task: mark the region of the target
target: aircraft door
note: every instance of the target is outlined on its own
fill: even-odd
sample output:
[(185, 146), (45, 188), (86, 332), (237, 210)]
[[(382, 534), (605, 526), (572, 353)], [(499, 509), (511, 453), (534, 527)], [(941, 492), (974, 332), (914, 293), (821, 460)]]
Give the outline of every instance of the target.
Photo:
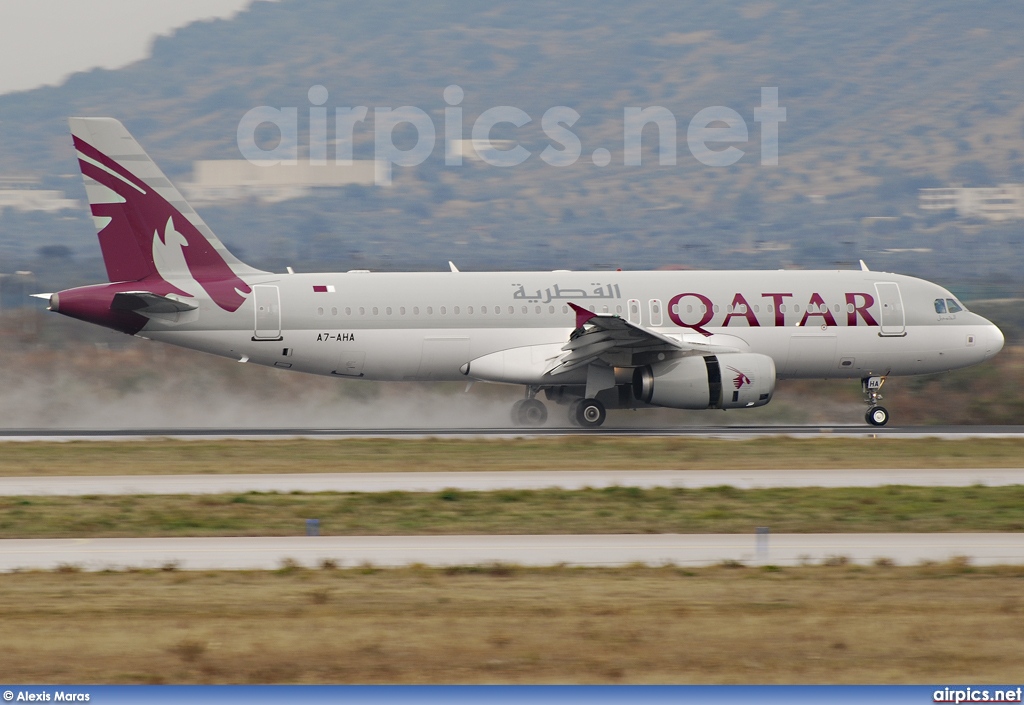
[(254, 295), (255, 319), (253, 340), (281, 340), (281, 311), (279, 291), (278, 287), (274, 285), (256, 285), (253, 287)]
[(651, 299), (649, 302), (650, 326), (659, 327), (663, 324), (662, 317), (662, 305), (660, 299)]
[(905, 336), (905, 313), (900, 290), (898, 284), (893, 282), (876, 282), (875, 286), (880, 310), (880, 336)]
[(798, 378), (827, 378), (834, 372), (837, 349), (837, 337), (833, 329), (820, 332), (810, 329), (796, 328), (790, 338), (788, 354), (783, 371), (784, 376)]
[(641, 309), (639, 300), (635, 299), (630, 299), (627, 304), (627, 320), (631, 323), (638, 325), (641, 325)]

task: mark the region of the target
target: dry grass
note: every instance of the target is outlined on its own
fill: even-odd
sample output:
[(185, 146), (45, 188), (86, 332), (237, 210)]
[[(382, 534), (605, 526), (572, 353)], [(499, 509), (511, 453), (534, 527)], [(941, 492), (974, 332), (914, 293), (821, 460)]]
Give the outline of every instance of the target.
[(203, 536), (283, 536), (304, 534), (306, 518), (318, 517), (323, 535), (507, 534), (662, 533), (747, 533), (762, 525), (781, 533), (999, 531), (1024, 531), (1024, 486), (947, 488), (889, 486), (881, 488), (793, 488), (738, 490), (730, 487), (644, 489), (624, 487), (576, 491), (561, 490), (472, 492), (450, 490), (434, 493), (252, 493), (227, 495), (39, 497), (0, 497), (0, 538)]
[(0, 614), (7, 636), (0, 645), (4, 676), (10, 682), (149, 683), (818, 683), (1014, 682), (1024, 669), (1024, 568), (975, 568), (957, 561), (916, 567), (711, 568), (529, 569), (501, 565), (495, 569), (302, 570), (244, 573), (25, 573), (0, 575)]
[(874, 438), (763, 438), (744, 440), (576, 436), (570, 437), (496, 440), (416, 439), (279, 440), (198, 441), (144, 440), (125, 442), (9, 442), (0, 444), (0, 476), (275, 473), (315, 472), (456, 471), (558, 469), (786, 469), (799, 468), (1018, 467), (1024, 457), (1024, 439), (981, 439), (957, 440)]

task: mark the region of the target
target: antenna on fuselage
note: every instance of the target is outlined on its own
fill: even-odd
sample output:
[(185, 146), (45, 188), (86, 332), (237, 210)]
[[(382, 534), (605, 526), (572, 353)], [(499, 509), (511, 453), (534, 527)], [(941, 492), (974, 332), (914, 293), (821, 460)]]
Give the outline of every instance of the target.
[(861, 271), (870, 271), (868, 267), (863, 259), (859, 260)]
[(452, 261), (448, 261), (448, 263), (450, 267), (450, 271), (454, 273), (456, 273), (460, 272), (460, 271)]

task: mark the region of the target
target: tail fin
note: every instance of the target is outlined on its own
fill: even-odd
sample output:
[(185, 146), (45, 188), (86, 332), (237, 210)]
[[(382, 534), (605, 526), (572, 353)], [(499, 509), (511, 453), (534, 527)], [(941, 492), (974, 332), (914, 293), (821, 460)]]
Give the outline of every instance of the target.
[(240, 276), (262, 273), (241, 262), (230, 253), (120, 122), (112, 118), (87, 118), (71, 117), (69, 122), (109, 279), (113, 282), (147, 281), (157, 294), (171, 293), (191, 297), (202, 295), (196, 289), (195, 282), (224, 310), (236, 311), (252, 290)]

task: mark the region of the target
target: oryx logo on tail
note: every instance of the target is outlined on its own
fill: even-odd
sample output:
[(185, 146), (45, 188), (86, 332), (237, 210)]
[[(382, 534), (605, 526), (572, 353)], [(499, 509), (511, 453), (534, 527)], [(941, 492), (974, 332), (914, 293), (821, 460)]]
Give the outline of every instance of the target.
[[(146, 289), (158, 295), (176, 294), (191, 297), (201, 296), (203, 291), (223, 310), (234, 312), (242, 305), (252, 290), (234, 271), (208, 236), (204, 235), (179, 209), (158, 192), (159, 187), (187, 210), (191, 210), (152, 161), (133, 140), (128, 144), (112, 141), (121, 136), (111, 130), (124, 128), (114, 121), (116, 128), (97, 119), (72, 119), (80, 121), (86, 133), (93, 123), (102, 142), (131, 151), (127, 154), (110, 156), (77, 134), (73, 138), (90, 201), (109, 278), (112, 282), (135, 281), (144, 283)], [(132, 173), (119, 160), (137, 162)]]

